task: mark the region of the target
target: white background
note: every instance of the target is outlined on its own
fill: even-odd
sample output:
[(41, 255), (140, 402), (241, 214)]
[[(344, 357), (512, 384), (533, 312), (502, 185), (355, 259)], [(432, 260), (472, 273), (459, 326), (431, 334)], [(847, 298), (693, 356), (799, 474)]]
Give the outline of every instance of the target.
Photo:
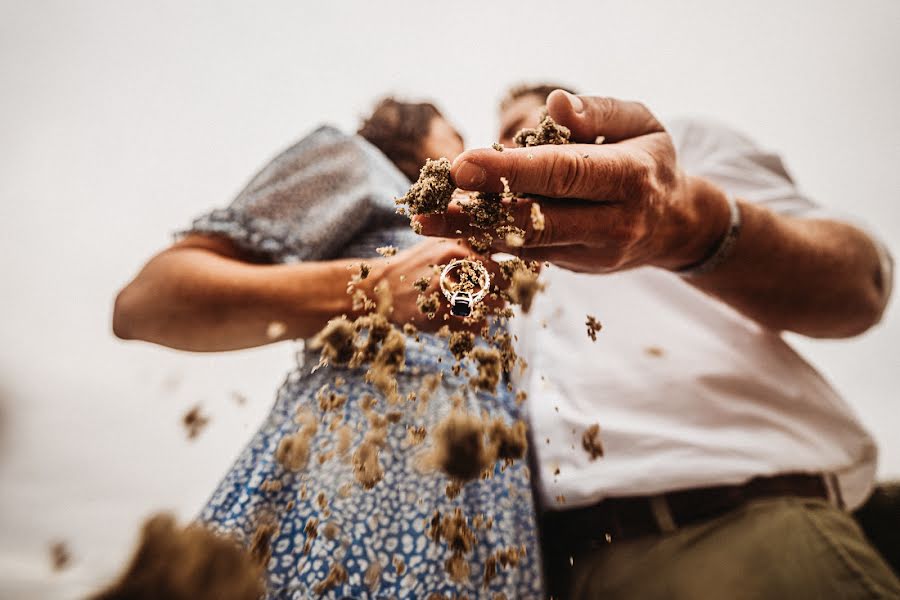
[[(149, 256), (169, 243), (169, 234), (209, 207), (226, 203), (262, 163), (322, 120), (352, 128), (376, 96), (389, 92), (435, 98), (475, 146), (493, 141), (496, 102), (508, 83), (549, 78), (592, 92), (643, 100), (660, 115), (697, 114), (723, 118), (782, 154), (804, 190), (823, 204), (862, 217), (898, 254), (900, 235), (900, 4), (896, 0), (784, 2), (656, 1), (561, 3), (524, 1), (382, 2), (62, 2), (0, 1), (0, 303), (0, 598), (76, 598), (113, 574), (131, 548), (139, 521), (151, 511), (169, 506), (185, 519), (195, 513), (265, 413), (293, 355), (289, 344), (227, 355), (190, 355), (113, 339), (109, 331), (113, 295)], [(878, 328), (853, 341), (796, 342), (850, 400), (882, 446), (881, 477), (900, 476), (900, 439), (897, 435), (900, 316), (895, 305)], [(194, 403), (201, 403), (214, 421), (195, 443), (186, 441), (178, 419)], [(54, 538), (69, 542), (74, 565), (60, 574), (50, 572), (47, 547)], [(249, 397), (244, 406), (232, 400), (234, 390)]]

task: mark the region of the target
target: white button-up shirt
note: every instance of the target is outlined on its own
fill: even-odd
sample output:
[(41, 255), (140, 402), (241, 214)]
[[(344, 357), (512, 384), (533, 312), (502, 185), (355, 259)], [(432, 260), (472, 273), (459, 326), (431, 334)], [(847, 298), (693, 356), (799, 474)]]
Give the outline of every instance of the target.
[[(517, 384), (528, 393), (529, 414), (539, 470), (536, 474), (544, 507), (562, 509), (595, 503), (605, 497), (655, 494), (685, 488), (740, 483), (755, 476), (794, 472), (834, 472), (846, 503), (852, 509), (868, 495), (876, 469), (877, 446), (851, 410), (819, 373), (774, 332), (768, 331), (723, 303), (694, 288), (675, 274), (656, 268), (641, 268), (609, 275), (583, 275), (551, 266), (541, 272), (548, 289), (537, 296), (531, 311), (512, 320), (519, 352), (529, 363)], [(741, 200), (761, 203), (782, 214), (816, 216), (818, 208), (799, 194), (777, 156), (765, 152), (735, 132), (714, 123), (685, 121), (669, 125), (684, 171), (710, 179)], [(582, 447), (582, 435), (592, 424), (598, 424), (605, 455), (594, 460)], [(596, 316), (604, 324), (594, 343), (586, 334), (586, 315)], [(890, 281), (891, 259), (884, 253), (885, 281)]]

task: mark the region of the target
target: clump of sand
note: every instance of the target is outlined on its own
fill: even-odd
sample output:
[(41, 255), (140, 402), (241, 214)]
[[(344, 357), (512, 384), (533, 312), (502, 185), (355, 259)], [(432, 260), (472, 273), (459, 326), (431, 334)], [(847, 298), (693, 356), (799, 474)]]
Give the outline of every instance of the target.
[(542, 117), (538, 127), (533, 129), (525, 128), (516, 133), (513, 139), (514, 143), (520, 147), (529, 147), (533, 146), (554, 144), (555, 145), (568, 144), (571, 133), (569, 129), (563, 126), (558, 124), (545, 112)]
[(159, 514), (151, 518), (144, 524), (139, 544), (124, 573), (107, 589), (92, 596), (90, 600), (156, 600), (163, 598), (170, 600), (259, 600), (265, 592), (264, 567), (248, 553), (234, 540), (217, 534), (195, 523), (180, 529), (171, 515)]
[(524, 421), (517, 421), (511, 425), (506, 424), (501, 417), (491, 420), (457, 410), (453, 410), (437, 425), (431, 434), (432, 447), (423, 457), (425, 466), (439, 469), (454, 481), (462, 483), (476, 479), (499, 460), (509, 463), (514, 460), (523, 458), (527, 449), (527, 429)]
[(434, 160), (427, 160), (425, 165), (421, 168), (419, 178), (410, 188), (406, 195), (396, 200), (397, 205), (405, 205), (408, 213), (412, 215), (445, 212), (451, 200), (455, 187), (450, 176), (451, 164), (447, 158), (441, 158)]
[(477, 539), (461, 509), (457, 507), (452, 515), (441, 515), (440, 511), (435, 511), (431, 520), (429, 534), (434, 543), (444, 542), (452, 554), (445, 563), (445, 570), (455, 581), (462, 582), (468, 579), (469, 573), (469, 566), (464, 555), (471, 553), (477, 543)]
[(603, 456), (604, 452), (601, 440), (599, 436), (600, 428), (598, 424), (593, 424), (584, 431), (582, 438), (582, 446), (584, 450), (588, 452), (592, 460)]
[(358, 482), (366, 489), (371, 489), (383, 478), (384, 472), (379, 459), (379, 452), (386, 442), (388, 422), (386, 417), (370, 411), (368, 414), (369, 428), (362, 441), (353, 454), (352, 459), (354, 474)]
[(356, 350), (354, 343), (356, 336), (356, 330), (353, 323), (345, 317), (341, 316), (331, 320), (327, 324), (310, 342), (310, 348), (314, 350), (321, 350), (322, 362), (329, 362), (338, 365), (344, 365), (350, 362)]
[(587, 334), (592, 341), (596, 342), (597, 337), (597, 333), (602, 329), (602, 325), (599, 320), (595, 317), (591, 315), (587, 315), (585, 324), (587, 329)]
[(478, 346), (471, 351), (470, 355), (476, 363), (477, 369), (477, 373), (470, 378), (470, 383), (477, 389), (491, 393), (495, 393), (497, 384), (498, 384), (502, 375), (502, 368), (503, 364), (501, 354), (497, 348)]
[(448, 346), (450, 351), (457, 360), (463, 359), (474, 347), (475, 336), (472, 332), (464, 331), (455, 331), (450, 334), (448, 341)]
[(451, 411), (443, 421), (437, 425), (431, 435), (433, 444), (430, 455), (427, 456), (427, 462), (432, 464), (450, 477), (462, 481), (467, 481), (477, 479), (482, 471), (494, 462), (495, 458), (491, 448), (484, 442), (485, 425), (479, 417), (459, 411)]
[(210, 418), (206, 415), (202, 413), (199, 405), (191, 408), (188, 412), (183, 415), (182, 419), (182, 423), (187, 432), (188, 439), (192, 440), (199, 436), (200, 432), (208, 425)]
[(320, 595), (331, 589), (343, 584), (347, 582), (348, 578), (348, 573), (344, 567), (338, 563), (333, 563), (325, 579), (321, 582), (315, 585), (313, 589), (315, 593)]
[(300, 411), (294, 419), (301, 425), (295, 433), (284, 436), (280, 441), (275, 454), (276, 460), (286, 469), (290, 471), (299, 471), (305, 468), (309, 460), (311, 442), (318, 429), (318, 424), (314, 416), (307, 411)]

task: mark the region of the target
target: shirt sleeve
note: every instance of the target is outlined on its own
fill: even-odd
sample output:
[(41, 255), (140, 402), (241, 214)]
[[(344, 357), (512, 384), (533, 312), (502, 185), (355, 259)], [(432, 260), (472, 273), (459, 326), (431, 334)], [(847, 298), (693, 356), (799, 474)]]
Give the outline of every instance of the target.
[(265, 261), (283, 263), (333, 258), (358, 233), (387, 211), (393, 212), (393, 197), (401, 195), (407, 184), (405, 178), (388, 160), (362, 138), (345, 134), (331, 126), (322, 126), (274, 158), (257, 173), (229, 206), (213, 210), (195, 219), (190, 227), (179, 234), (200, 233), (227, 237), (243, 250)]
[(886, 245), (858, 218), (824, 208), (800, 192), (779, 155), (760, 147), (747, 136), (719, 122), (705, 119), (675, 119), (666, 124), (672, 137), (680, 164), (687, 174), (705, 177), (739, 199), (760, 204), (780, 214), (803, 218), (836, 220), (850, 224), (866, 232), (875, 245), (879, 254), (886, 301), (892, 291), (893, 271), (893, 259)]

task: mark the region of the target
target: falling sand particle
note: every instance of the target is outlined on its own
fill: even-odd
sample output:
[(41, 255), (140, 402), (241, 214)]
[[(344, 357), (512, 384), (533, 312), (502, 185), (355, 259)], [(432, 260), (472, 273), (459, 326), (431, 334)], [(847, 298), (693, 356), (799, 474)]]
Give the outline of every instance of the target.
[(458, 506), (452, 515), (442, 515), (438, 510), (433, 514), (430, 525), (429, 535), (434, 542), (438, 543), (443, 540), (453, 555), (445, 563), (445, 569), (454, 580), (462, 582), (468, 578), (469, 572), (469, 566), (464, 555), (472, 552), (477, 541), (474, 532), (468, 525), (467, 520)]
[(169, 600), (258, 600), (265, 592), (264, 569), (249, 556), (234, 540), (220, 536), (196, 524), (177, 529), (173, 516), (163, 514), (152, 517), (144, 524), (140, 542), (124, 574), (108, 589), (92, 596), (90, 600), (139, 600), (161, 598)]
[(283, 483), (279, 480), (267, 479), (260, 485), (259, 489), (264, 492), (280, 492), (283, 488)]
[(590, 454), (591, 460), (596, 460), (596, 458), (603, 456), (603, 449), (599, 434), (600, 428), (598, 424), (594, 424), (586, 429), (582, 437), (582, 447)]
[(656, 346), (649, 346), (644, 349), (645, 353), (649, 356), (654, 357), (660, 357), (664, 356), (665, 352), (662, 347)]
[(254, 532), (249, 549), (249, 554), (254, 563), (262, 568), (266, 567), (271, 557), (271, 542), (278, 532), (276, 526), (272, 523), (263, 523), (258, 525)]
[(267, 337), (271, 340), (275, 340), (280, 338), (286, 333), (287, 329), (286, 324), (280, 321), (273, 321), (268, 324), (266, 332)]
[(354, 341), (356, 333), (353, 323), (344, 317), (339, 317), (329, 321), (327, 325), (310, 341), (310, 348), (314, 350), (321, 349), (322, 361), (340, 365), (347, 364), (353, 357), (355, 350)]
[(587, 333), (591, 340), (595, 342), (597, 338), (597, 333), (602, 329), (602, 325), (595, 317), (591, 315), (587, 315), (585, 324), (587, 328)]
[(397, 251), (397, 248), (393, 246), (385, 246), (381, 247), (377, 247), (376, 252), (380, 255), (384, 257), (390, 257), (396, 255)]
[(345, 584), (349, 576), (346, 570), (340, 563), (333, 563), (326, 578), (326, 579), (314, 586), (314, 592), (317, 594), (321, 594), (339, 585)]
[(68, 567), (71, 561), (71, 554), (66, 543), (62, 542), (56, 542), (50, 545), (50, 554), (51, 566), (54, 571), (60, 571)]
[(317, 431), (318, 426), (314, 417), (308, 412), (298, 413), (296, 420), (302, 424), (297, 433), (285, 435), (280, 441), (275, 454), (276, 460), (286, 469), (290, 471), (298, 471), (305, 468), (309, 460), (311, 440)]
[(489, 348), (480, 346), (473, 349), (470, 355), (476, 361), (477, 367), (477, 374), (471, 378), (472, 385), (478, 389), (495, 394), (497, 384), (502, 374), (502, 358), (499, 350), (495, 348)]
[(199, 434), (208, 424), (210, 420), (208, 416), (202, 414), (199, 406), (195, 406), (182, 416), (182, 422), (187, 431), (188, 439), (195, 439)]
[(364, 576), (364, 582), (370, 590), (374, 591), (377, 587), (381, 579), (382, 567), (380, 563), (375, 558), (366, 570)]
[(456, 331), (449, 335), (448, 345), (451, 352), (457, 360), (461, 360), (473, 349), (475, 337), (473, 333), (466, 331)]
[(438, 424), (432, 434), (433, 447), (427, 461), (434, 465), (450, 477), (462, 481), (475, 480), (485, 468), (494, 462), (495, 458), (484, 442), (485, 427), (481, 419), (476, 416), (458, 411), (452, 411), (442, 422)]
[(543, 231), (545, 227), (545, 218), (538, 203), (535, 202), (531, 204), (530, 211), (530, 216), (532, 227), (535, 231)]
[(534, 298), (538, 292), (542, 291), (544, 286), (538, 280), (538, 275), (529, 270), (517, 270), (513, 274), (510, 286), (507, 292), (511, 301), (521, 306), (523, 313), (529, 313)]

